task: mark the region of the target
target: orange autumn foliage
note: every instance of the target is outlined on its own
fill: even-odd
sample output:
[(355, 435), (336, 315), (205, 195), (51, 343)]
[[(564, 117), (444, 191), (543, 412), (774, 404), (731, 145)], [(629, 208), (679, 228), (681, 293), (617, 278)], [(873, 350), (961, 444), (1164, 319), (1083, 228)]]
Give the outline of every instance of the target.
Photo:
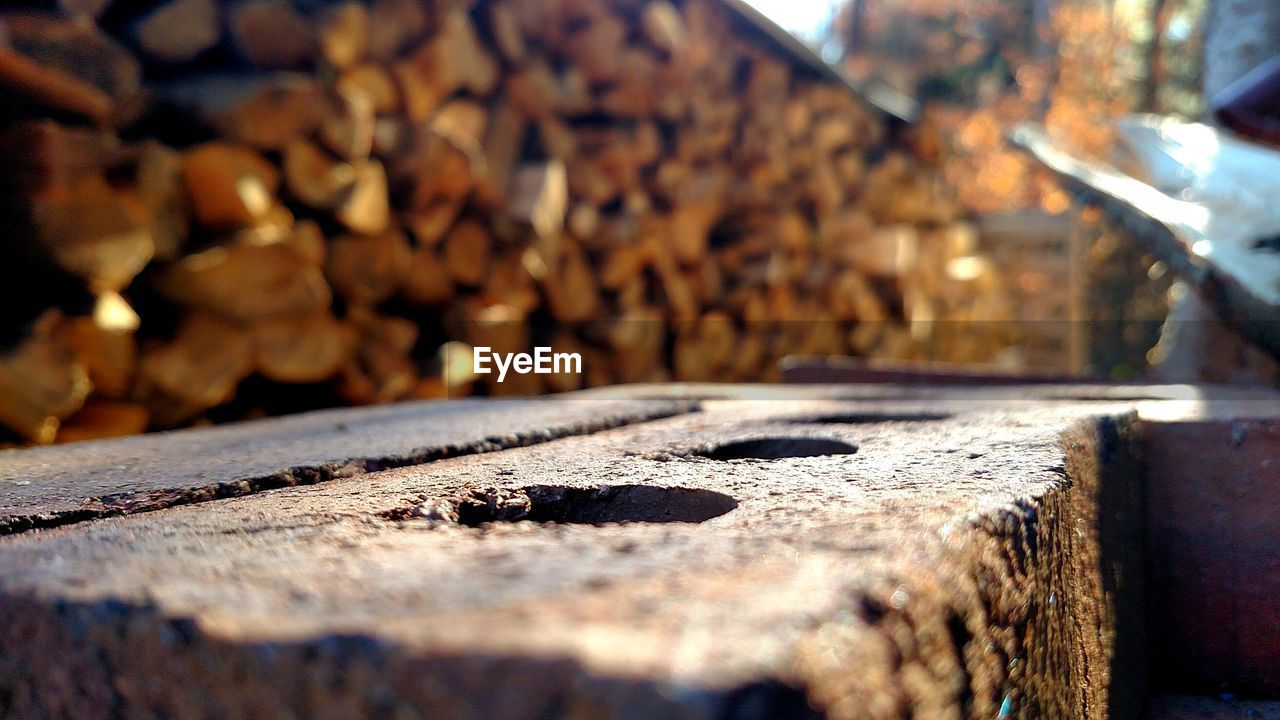
[[(938, 163), (968, 210), (975, 212), (997, 212), (1037, 207), (1053, 213), (1066, 210), (1070, 201), (1047, 173), (1026, 156), (1010, 148), (1003, 137), (1014, 124), (1027, 120), (1042, 121), (1058, 142), (1085, 156), (1109, 157), (1116, 141), (1111, 120), (1130, 112), (1155, 109), (1140, 107), (1147, 82), (1194, 81), (1198, 67), (1177, 77), (1154, 66), (1161, 54), (1142, 38), (1164, 28), (1174, 11), (1194, 17), (1202, 0), (1166, 0), (1160, 17), (1132, 13), (1104, 0), (851, 0), (837, 18), (835, 31), (845, 44), (845, 69), (856, 79), (881, 81), (921, 100), (924, 108), (914, 134), (922, 156)], [(1193, 49), (1195, 35), (1176, 48), (1164, 47), (1165, 54)], [(1150, 68), (1137, 67), (1143, 60), (1153, 64)]]

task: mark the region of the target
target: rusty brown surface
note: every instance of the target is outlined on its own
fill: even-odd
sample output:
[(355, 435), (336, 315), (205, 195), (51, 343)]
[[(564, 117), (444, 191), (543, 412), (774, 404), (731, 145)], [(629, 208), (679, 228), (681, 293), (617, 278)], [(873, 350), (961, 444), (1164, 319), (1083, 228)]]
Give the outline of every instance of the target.
[(1155, 674), (1161, 686), (1179, 692), (1232, 692), (1268, 696), (1280, 694), (1280, 420), (1253, 417), (1258, 413), (1244, 412), (1224, 416), (1149, 424), (1144, 434), (1151, 600), (1150, 623), (1154, 640)]

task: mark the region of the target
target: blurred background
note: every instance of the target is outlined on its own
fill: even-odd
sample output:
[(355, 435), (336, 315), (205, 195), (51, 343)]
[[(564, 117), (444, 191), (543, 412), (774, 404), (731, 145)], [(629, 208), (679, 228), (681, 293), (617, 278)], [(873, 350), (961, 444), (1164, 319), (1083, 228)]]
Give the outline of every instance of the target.
[[(4, 226), (0, 297), (8, 311), (0, 337), (0, 443), (21, 444), (76, 440), (353, 404), (474, 395), (537, 394), (625, 382), (777, 382), (783, 360), (824, 357), (1112, 380), (1152, 378), (1162, 323), (1180, 291), (1166, 265), (1071, 199), (1050, 173), (1006, 140), (1015, 124), (1034, 120), (1063, 150), (1127, 167), (1111, 122), (1132, 112), (1201, 118), (1206, 0), (751, 0), (751, 6), (802, 41), (798, 44), (733, 0), (47, 0), (8, 7), (0, 16), (0, 88), (14, 101), (0, 112), (0, 222)], [(583, 371), (496, 381), (470, 367), (477, 345), (512, 353), (543, 345), (583, 356)]]
[[(1080, 155), (1124, 164), (1113, 121), (1136, 112), (1198, 119), (1206, 112), (1202, 92), (1207, 0), (856, 0), (824, 4), (753, 0), (753, 5), (796, 34), (858, 81), (881, 81), (924, 104), (915, 139), (933, 155), (963, 206), (985, 228), (984, 239), (1001, 265), (1028, 331), (1044, 322), (1047, 337), (1030, 337), (1024, 361), (1033, 366), (1056, 367), (1109, 379), (1147, 378), (1174, 281), (1169, 268), (1135, 243), (1101, 225), (1097, 212), (1071, 212), (1070, 200), (1049, 171), (1005, 141), (1007, 132), (1020, 121), (1042, 122), (1058, 144)], [(1086, 321), (1066, 332), (1068, 349), (1050, 339), (1062, 331), (1054, 322), (1068, 317)]]

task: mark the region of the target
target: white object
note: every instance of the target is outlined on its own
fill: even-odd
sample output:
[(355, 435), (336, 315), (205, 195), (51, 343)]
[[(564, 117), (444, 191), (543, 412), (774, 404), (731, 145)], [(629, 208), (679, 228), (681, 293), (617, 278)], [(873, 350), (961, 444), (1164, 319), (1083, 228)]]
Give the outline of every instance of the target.
[(1246, 289), (1269, 304), (1280, 306), (1280, 253), (1254, 248), (1258, 239), (1280, 235), (1280, 152), (1235, 137), (1215, 127), (1149, 115), (1135, 115), (1117, 122), (1119, 132), (1149, 175), (1149, 183), (1164, 198), (1143, 198), (1148, 209), (1159, 206), (1158, 216), (1197, 254), (1239, 281)]

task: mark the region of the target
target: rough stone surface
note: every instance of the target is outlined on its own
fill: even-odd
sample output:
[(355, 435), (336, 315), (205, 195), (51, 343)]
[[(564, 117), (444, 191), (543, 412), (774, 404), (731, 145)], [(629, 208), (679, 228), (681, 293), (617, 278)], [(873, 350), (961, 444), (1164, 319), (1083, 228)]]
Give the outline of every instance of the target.
[[(0, 718), (719, 718), (1137, 718), (1146, 684), (1139, 415), (1194, 417), (1206, 403), (1185, 389), (1019, 388), (974, 391), (884, 387), (747, 388), (662, 386), (580, 394), (590, 402), (702, 396), (702, 411), (514, 449), (457, 457), (295, 487), (0, 537)], [(179, 487), (189, 465), (166, 481)]]

